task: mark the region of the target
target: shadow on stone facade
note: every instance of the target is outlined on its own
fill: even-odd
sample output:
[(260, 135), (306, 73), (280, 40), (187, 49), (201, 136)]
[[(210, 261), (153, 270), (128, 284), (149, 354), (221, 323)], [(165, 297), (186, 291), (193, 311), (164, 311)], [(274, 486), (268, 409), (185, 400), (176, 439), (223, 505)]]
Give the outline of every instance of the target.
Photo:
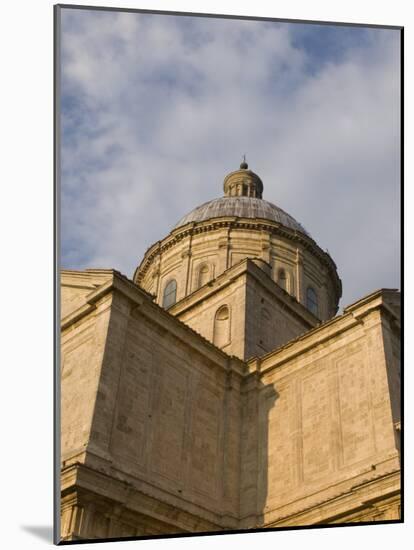
[(266, 509), (266, 505), (268, 496), (268, 483), (269, 467), (271, 467), (271, 461), (269, 436), (270, 430), (269, 421), (270, 411), (274, 408), (279, 397), (278, 393), (272, 384), (265, 385), (260, 383), (259, 393), (262, 394), (262, 403), (259, 409), (259, 433), (260, 439), (258, 443), (258, 487), (257, 510), (256, 526), (260, 528), (264, 523), (264, 513)]

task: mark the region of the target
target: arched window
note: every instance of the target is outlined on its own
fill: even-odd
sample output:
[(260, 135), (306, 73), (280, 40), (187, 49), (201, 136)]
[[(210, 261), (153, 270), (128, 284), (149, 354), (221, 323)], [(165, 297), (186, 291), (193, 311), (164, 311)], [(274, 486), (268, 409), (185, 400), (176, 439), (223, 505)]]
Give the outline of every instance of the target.
[(210, 277), (209, 278), (210, 271), (209, 266), (206, 264), (202, 264), (199, 269), (198, 274), (197, 288), (199, 288), (203, 286), (209, 281)]
[(278, 274), (277, 281), (278, 285), (285, 290), (287, 290), (287, 279), (285, 270), (282, 268), (278, 270)]
[(214, 321), (214, 325), (213, 342), (217, 347), (222, 348), (230, 342), (230, 313), (229, 309), (227, 305), (223, 305), (217, 310)]
[(318, 303), (316, 291), (312, 287), (308, 287), (307, 289), (306, 298), (306, 304), (308, 309), (316, 316), (318, 316)]
[(176, 303), (176, 299), (177, 285), (176, 281), (173, 279), (168, 282), (164, 289), (163, 298), (163, 307), (167, 309)]

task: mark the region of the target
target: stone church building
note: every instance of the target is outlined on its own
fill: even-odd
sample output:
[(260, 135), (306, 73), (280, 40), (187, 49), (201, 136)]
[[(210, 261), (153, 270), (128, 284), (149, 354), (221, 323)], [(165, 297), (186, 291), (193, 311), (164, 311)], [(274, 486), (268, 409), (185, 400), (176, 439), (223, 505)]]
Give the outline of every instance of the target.
[(138, 536), (396, 520), (400, 519), (400, 296), (396, 290), (377, 290), (337, 313), (342, 290), (335, 263), (298, 222), (280, 208), (263, 199), (263, 182), (244, 162), (224, 179), (224, 196), (201, 205), (182, 218), (167, 236), (149, 248), (131, 280), (112, 269), (63, 270), (61, 281), (61, 537), (66, 540)]

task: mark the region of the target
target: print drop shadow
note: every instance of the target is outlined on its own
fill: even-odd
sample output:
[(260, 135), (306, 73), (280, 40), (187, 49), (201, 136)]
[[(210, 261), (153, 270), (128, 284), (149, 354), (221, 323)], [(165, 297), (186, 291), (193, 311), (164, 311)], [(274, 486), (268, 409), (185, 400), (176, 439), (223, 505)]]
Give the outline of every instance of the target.
[(53, 527), (50, 525), (20, 525), (21, 529), (44, 541), (51, 543), (53, 542)]

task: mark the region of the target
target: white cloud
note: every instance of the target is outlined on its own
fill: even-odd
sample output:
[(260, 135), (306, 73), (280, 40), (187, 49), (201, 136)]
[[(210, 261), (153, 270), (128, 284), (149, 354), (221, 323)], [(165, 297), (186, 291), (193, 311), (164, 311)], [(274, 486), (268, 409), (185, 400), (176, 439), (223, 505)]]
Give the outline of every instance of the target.
[[(379, 287), (398, 287), (399, 267), (399, 86), (398, 35), (396, 31), (370, 30), (366, 40), (347, 49), (341, 59), (328, 59), (321, 67), (303, 46), (294, 47), (295, 25), (223, 20), (63, 10), (63, 46), (64, 138), (62, 190), (62, 231), (65, 266), (72, 267), (114, 267), (131, 276), (147, 246), (166, 235), (181, 216), (202, 202), (220, 195), (224, 174), (236, 168), (243, 153), (247, 153), (250, 166), (259, 173), (265, 184), (264, 197), (291, 213), (336, 260), (343, 283), (345, 304)], [(68, 107), (71, 96), (76, 103), (76, 110)]]

